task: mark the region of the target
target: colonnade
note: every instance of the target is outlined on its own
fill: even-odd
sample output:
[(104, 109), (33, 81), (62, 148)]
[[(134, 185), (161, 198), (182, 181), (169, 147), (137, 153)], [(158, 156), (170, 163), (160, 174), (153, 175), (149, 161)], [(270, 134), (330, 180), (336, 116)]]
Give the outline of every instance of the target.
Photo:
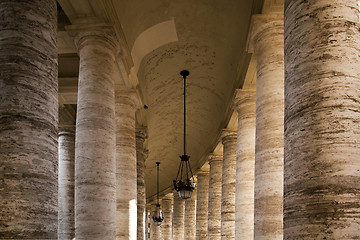
[[(221, 139), (224, 146), (223, 155), (209, 154), (210, 171), (198, 173), (197, 194), (187, 201), (178, 198), (177, 193), (161, 200), (165, 220), (159, 228), (153, 227), (152, 239), (273, 239), (355, 239), (360, 237), (359, 182), (360, 178), (359, 145), (360, 94), (359, 69), (360, 56), (359, 9), (358, 1), (322, 0), (317, 1), (285, 0), (285, 14), (265, 14), (253, 16), (249, 51), (255, 55), (257, 62), (256, 89), (238, 89), (234, 99), (234, 108), (238, 114), (238, 129), (224, 130)], [(98, 25), (85, 28), (75, 25), (68, 28), (75, 40), (80, 59), (77, 115), (75, 129), (60, 130), (57, 146), (57, 104), (56, 0), (31, 5), (32, 12), (45, 21), (37, 24), (27, 15), (7, 14), (7, 6), (3, 4), (0, 13), (8, 23), (0, 26), (0, 57), (8, 59), (21, 59), (21, 64), (5, 65), (1, 75), (0, 116), (1, 167), (3, 177), (0, 198), (1, 217), (0, 238), (52, 239), (74, 237), (78, 239), (145, 239), (144, 214), (145, 210), (143, 172), (145, 159), (143, 145), (144, 134), (135, 131), (135, 112), (139, 106), (139, 101), (133, 89), (116, 89), (113, 77), (116, 56), (120, 48), (112, 27)], [(6, 34), (6, 26), (14, 26), (20, 36), (15, 39)], [(57, 148), (59, 152), (59, 185), (57, 175)], [(26, 12), (29, 7), (19, 5), (18, 11)], [(39, 31), (48, 37), (38, 36)]]

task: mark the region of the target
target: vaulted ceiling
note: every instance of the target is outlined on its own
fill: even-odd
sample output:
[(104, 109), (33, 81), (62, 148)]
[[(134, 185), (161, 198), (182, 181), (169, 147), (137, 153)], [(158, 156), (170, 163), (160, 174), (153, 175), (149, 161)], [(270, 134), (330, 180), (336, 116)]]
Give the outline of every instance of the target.
[(146, 176), (147, 196), (151, 198), (156, 192), (156, 162), (161, 161), (160, 176), (161, 180), (160, 189), (165, 192), (171, 188), (173, 179), (175, 178), (183, 149), (183, 81), (179, 73), (183, 68), (191, 71), (187, 82), (187, 147), (192, 167), (195, 171), (204, 166), (208, 153), (218, 150), (219, 134), (224, 127), (233, 128), (236, 124), (231, 105), (235, 89), (254, 86), (254, 59), (246, 52), (251, 15), (260, 12), (263, 7), (277, 0), (262, 1), (258, 0), (213, 0), (183, 1), (163, 0), (146, 1), (142, 0), (59, 0), (58, 17), (59, 21), (58, 34), (59, 60), (59, 94), (60, 124), (67, 125), (75, 121), (78, 67), (79, 61), (73, 41), (66, 31), (66, 26), (72, 24), (91, 24), (104, 22), (114, 24), (121, 46), (121, 52), (117, 60), (118, 72), (116, 78), (116, 85), (136, 88), (143, 101), (148, 107), (139, 109), (136, 114), (137, 126), (145, 126), (149, 130), (146, 145), (149, 152), (146, 162)]

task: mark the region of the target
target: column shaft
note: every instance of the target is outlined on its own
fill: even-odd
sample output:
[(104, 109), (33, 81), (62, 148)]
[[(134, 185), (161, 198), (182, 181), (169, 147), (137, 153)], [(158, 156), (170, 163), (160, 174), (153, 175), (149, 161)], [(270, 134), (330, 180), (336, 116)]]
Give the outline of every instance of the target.
[(184, 240), (184, 218), (185, 204), (185, 200), (180, 198), (178, 195), (179, 194), (175, 191), (174, 190), (173, 197), (174, 195), (173, 214), (173, 239), (180, 240)]
[(0, 157), (1, 180), (0, 193), (0, 239), (57, 239), (57, 147), (58, 97), (56, 31), (57, 27), (56, 1), (52, 0), (20, 1), (0, 1), (0, 16), (1, 20), (0, 31)]
[(58, 239), (73, 239), (75, 236), (74, 200), (75, 184), (75, 131), (74, 127), (72, 128), (63, 128), (59, 129), (58, 146), (59, 169), (58, 174)]
[(195, 201), (197, 197), (197, 188), (195, 188), (192, 193), (191, 198), (185, 200), (185, 208), (184, 229), (184, 239), (189, 240), (195, 240), (196, 238), (196, 205)]
[(221, 206), (221, 239), (235, 239), (235, 200), (236, 168), (236, 164), (237, 132), (225, 129), (222, 133), (223, 153), (222, 183)]
[(222, 174), (222, 155), (210, 155), (209, 158), (210, 171), (209, 174), (209, 183), (208, 216), (208, 240), (221, 240), (221, 196)]
[(136, 129), (136, 150), (137, 172), (137, 240), (146, 240), (145, 235), (146, 229), (145, 225), (146, 217), (146, 200), (145, 177), (145, 155), (144, 143), (146, 136), (146, 129)]
[(197, 192), (196, 213), (196, 239), (198, 240), (207, 239), (208, 216), (208, 207), (209, 185), (209, 172), (203, 171), (202, 171), (197, 174)]
[(172, 240), (172, 230), (173, 206), (173, 197), (171, 196), (167, 196), (162, 199), (162, 211), (164, 219), (161, 225), (162, 239), (165, 240)]
[(115, 179), (115, 110), (114, 87), (114, 79), (111, 77), (115, 67), (116, 42), (111, 35), (102, 30), (93, 31), (79, 30), (75, 38), (79, 53), (80, 61), (78, 95), (76, 126), (75, 155), (75, 235), (77, 240), (88, 239), (115, 239), (116, 188)]
[(255, 137), (256, 115), (256, 97), (255, 90), (237, 90), (235, 101), (235, 108), (238, 114), (237, 145), (236, 183), (235, 226), (235, 239), (239, 240), (246, 239), (254, 239), (254, 183), (255, 161)]
[(117, 224), (117, 239), (124, 239), (135, 240), (137, 233), (137, 169), (136, 152), (135, 129), (135, 112), (138, 108), (139, 102), (135, 91), (131, 90), (120, 90), (116, 92), (116, 124), (117, 128), (116, 135), (116, 156), (117, 208), (116, 218)]
[(283, 196), (283, 145), (284, 125), (283, 121), (284, 109), (284, 88), (283, 29), (283, 21), (282, 16), (278, 15), (254, 15), (253, 37), (254, 51), (256, 56), (257, 62), (256, 99), (256, 139), (255, 184), (255, 201), (254, 238), (257, 240), (267, 239), (278, 240), (282, 240), (283, 236), (283, 216), (282, 212)]
[(315, 239), (360, 239), (360, 134), (359, 129), (360, 109), (360, 65), (359, 3), (357, 0), (342, 1), (338, 0), (324, 1), (285, 1), (285, 128), (285, 162), (284, 239), (304, 240)]

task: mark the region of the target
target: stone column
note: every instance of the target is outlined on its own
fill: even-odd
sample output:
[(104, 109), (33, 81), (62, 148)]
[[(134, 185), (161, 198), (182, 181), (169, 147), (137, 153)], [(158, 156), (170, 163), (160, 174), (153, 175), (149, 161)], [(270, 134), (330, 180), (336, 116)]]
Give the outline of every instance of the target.
[(222, 132), (223, 154), (222, 182), (221, 207), (221, 239), (235, 239), (235, 200), (236, 168), (236, 159), (237, 137), (237, 132), (232, 130), (224, 129)]
[(137, 236), (137, 167), (136, 152), (135, 129), (135, 112), (140, 106), (139, 98), (134, 90), (128, 89), (130, 90), (117, 90), (116, 93), (116, 167), (117, 199), (117, 212), (116, 214), (117, 228), (116, 239), (124, 239), (135, 240)]
[(75, 236), (74, 200), (75, 184), (75, 127), (70, 127), (68, 128), (59, 128), (58, 145), (59, 169), (58, 174), (58, 239), (73, 239)]
[(150, 239), (153, 240), (160, 240), (162, 239), (161, 234), (161, 224), (163, 223), (157, 223), (152, 219), (155, 215), (156, 211), (156, 203), (154, 203), (153, 205), (152, 203), (151, 210), (150, 231)]
[(116, 202), (115, 159), (115, 113), (114, 80), (112, 76), (115, 66), (115, 57), (118, 51), (117, 41), (113, 36), (112, 29), (107, 27), (95, 27), (90, 30), (84, 29), (80, 26), (69, 26), (68, 31), (76, 33), (75, 40), (79, 54), (80, 60), (78, 94), (76, 126), (75, 155), (75, 235), (77, 240), (86, 239), (115, 239)]
[(210, 170), (209, 175), (209, 183), (208, 216), (208, 240), (221, 240), (221, 196), (222, 186), (221, 188), (222, 182), (222, 165), (223, 155), (218, 155), (210, 154), (209, 159)]
[(255, 161), (255, 137), (256, 115), (256, 94), (255, 90), (247, 89), (237, 90), (237, 91), (234, 103), (235, 109), (238, 114), (237, 145), (236, 183), (235, 214), (235, 239), (239, 240), (246, 239), (254, 239), (254, 183)]
[(209, 185), (209, 172), (207, 171), (200, 171), (197, 175), (197, 191), (196, 212), (196, 239), (198, 240), (207, 239), (208, 216), (208, 207)]
[(184, 229), (184, 239), (189, 240), (195, 240), (196, 238), (196, 204), (197, 192), (197, 188), (195, 188), (192, 193), (191, 198), (186, 199), (185, 202), (185, 208)]
[(145, 227), (146, 221), (146, 206), (145, 171), (145, 167), (146, 153), (144, 147), (144, 142), (146, 138), (146, 128), (140, 128), (136, 130), (136, 150), (137, 172), (137, 240), (145, 240), (146, 226)]
[(355, 0), (344, 1), (336, 0), (326, 1), (285, 1), (285, 130), (284, 239), (360, 239), (360, 134), (359, 130), (360, 108), (360, 61), (359, 2)]
[(254, 51), (257, 61), (256, 102), (256, 140), (255, 173), (255, 198), (254, 239), (259, 240), (263, 239), (282, 240), (283, 236), (283, 216), (282, 212), (283, 196), (283, 145), (284, 125), (283, 121), (284, 109), (284, 69), (283, 20), (281, 15), (272, 15), (253, 15), (253, 21), (252, 40)]
[(146, 207), (146, 238), (147, 240), (150, 239), (150, 223), (151, 217), (150, 219), (151, 211), (151, 205), (147, 204)]
[(178, 195), (178, 194), (175, 190), (173, 193), (174, 198), (173, 211), (173, 239), (176, 240), (184, 240), (184, 218), (185, 204), (185, 200), (180, 198)]
[(162, 239), (165, 240), (172, 240), (172, 230), (173, 206), (173, 195), (171, 194), (169, 194), (163, 198), (162, 201), (162, 211), (164, 219), (161, 225)]
[(20, 1), (0, 1), (0, 16), (1, 20), (0, 31), (0, 167), (0, 220), (0, 238), (5, 239), (57, 239), (57, 195), (58, 191), (57, 176), (57, 146), (58, 103), (57, 58), (56, 35), (57, 26), (56, 1), (52, 0)]

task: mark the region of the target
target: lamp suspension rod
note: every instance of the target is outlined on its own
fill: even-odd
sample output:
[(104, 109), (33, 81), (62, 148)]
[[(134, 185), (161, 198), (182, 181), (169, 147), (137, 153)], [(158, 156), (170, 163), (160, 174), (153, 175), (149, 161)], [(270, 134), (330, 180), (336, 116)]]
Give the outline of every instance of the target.
[(157, 166), (157, 205), (159, 205), (159, 166), (160, 162), (156, 162)]
[(186, 76), (183, 76), (184, 82), (184, 155), (186, 155)]

